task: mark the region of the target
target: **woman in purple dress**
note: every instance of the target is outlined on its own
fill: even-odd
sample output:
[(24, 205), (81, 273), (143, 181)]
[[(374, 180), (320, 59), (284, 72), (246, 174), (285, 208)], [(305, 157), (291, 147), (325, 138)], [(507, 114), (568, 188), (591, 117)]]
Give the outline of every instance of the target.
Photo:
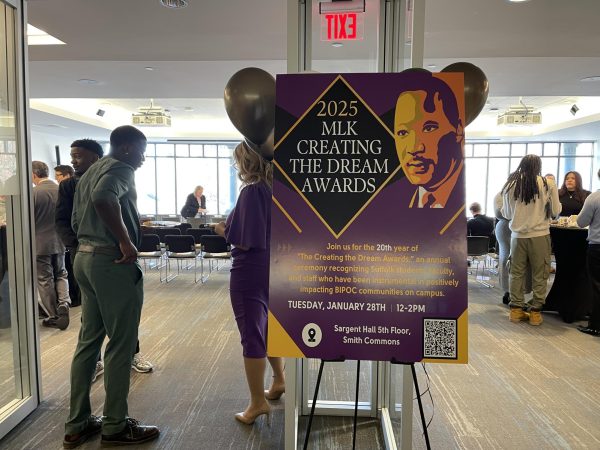
[(232, 251), (233, 260), (230, 279), (230, 297), (242, 344), (246, 377), (250, 392), (250, 402), (245, 411), (234, 415), (237, 420), (248, 425), (253, 424), (256, 418), (264, 414), (269, 418), (271, 409), (267, 401), (279, 399), (285, 390), (285, 385), (282, 358), (267, 358), (273, 370), (273, 379), (269, 390), (264, 390), (264, 377), (266, 366), (266, 345), (269, 281), (269, 260), (270, 254), (272, 165), (242, 143), (235, 148), (234, 157), (240, 179), (244, 186), (240, 193), (236, 206), (228, 217), (227, 222), (217, 225), (216, 232), (224, 236), (234, 247)]

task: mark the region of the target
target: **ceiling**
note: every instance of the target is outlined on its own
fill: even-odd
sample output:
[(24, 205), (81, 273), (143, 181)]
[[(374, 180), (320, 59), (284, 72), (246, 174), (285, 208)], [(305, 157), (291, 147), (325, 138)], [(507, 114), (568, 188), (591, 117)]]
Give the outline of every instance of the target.
[[(152, 98), (156, 104), (171, 110), (173, 128), (144, 128), (152, 138), (240, 138), (239, 134), (227, 120), (222, 101), (223, 89), (230, 76), (242, 67), (257, 66), (274, 74), (286, 72), (287, 2), (283, 0), (209, 2), (200, 0), (189, 0), (188, 8), (173, 10), (161, 6), (158, 0), (112, 0), (92, 1), (68, 0), (28, 0), (28, 22), (65, 42), (63, 46), (29, 46), (30, 99), (37, 114), (32, 114), (33, 126), (52, 134), (73, 136), (79, 134), (104, 140), (112, 127), (126, 122), (138, 106), (147, 106)], [(516, 139), (562, 135), (569, 139), (597, 139), (600, 134), (600, 100), (600, 82), (582, 82), (581, 78), (600, 75), (600, 0), (533, 0), (523, 3), (511, 3), (506, 0), (426, 0), (425, 41), (425, 66), (434, 72), (456, 61), (470, 61), (486, 72), (490, 85), (489, 101), (479, 118), (467, 128), (467, 138), (498, 137)], [(367, 0), (367, 11), (374, 11), (365, 20), (365, 39), (337, 49), (315, 39), (313, 67), (320, 71), (372, 71), (376, 55), (374, 40), (379, 0)], [(520, 96), (526, 105), (541, 109), (545, 125), (537, 127), (497, 127), (494, 122), (498, 111), (519, 102)], [(568, 112), (574, 102), (581, 108), (575, 117)], [(104, 117), (95, 116), (97, 109), (106, 109)], [(83, 84), (81, 79), (96, 80), (95, 84)]]

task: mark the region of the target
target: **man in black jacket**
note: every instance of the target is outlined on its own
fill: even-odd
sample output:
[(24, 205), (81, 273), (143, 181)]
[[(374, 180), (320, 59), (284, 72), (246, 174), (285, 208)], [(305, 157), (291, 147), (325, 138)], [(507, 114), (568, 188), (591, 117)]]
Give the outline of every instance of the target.
[(494, 219), (483, 214), (481, 214), (481, 205), (475, 201), (469, 208), (474, 218), (469, 219), (467, 223), (467, 236), (488, 236), (490, 240), (489, 245), (490, 250), (495, 248), (496, 241), (494, 232), (495, 226)]

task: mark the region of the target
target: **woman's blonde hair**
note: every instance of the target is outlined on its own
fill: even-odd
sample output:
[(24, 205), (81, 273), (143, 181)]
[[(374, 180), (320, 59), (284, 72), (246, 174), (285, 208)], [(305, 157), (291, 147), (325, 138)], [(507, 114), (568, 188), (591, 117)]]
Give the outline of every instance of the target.
[(271, 188), (272, 184), (273, 174), (272, 163), (266, 160), (257, 153), (248, 147), (245, 142), (241, 142), (235, 149), (233, 153), (236, 167), (238, 171), (238, 177), (244, 185), (254, 184), (264, 180)]

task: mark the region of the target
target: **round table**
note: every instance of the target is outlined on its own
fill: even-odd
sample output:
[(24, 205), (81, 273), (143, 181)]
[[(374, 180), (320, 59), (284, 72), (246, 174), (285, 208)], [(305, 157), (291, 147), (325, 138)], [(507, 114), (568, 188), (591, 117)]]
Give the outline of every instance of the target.
[(556, 272), (553, 284), (546, 298), (544, 311), (557, 311), (566, 323), (570, 323), (574, 321), (583, 319), (591, 312), (592, 304), (592, 293), (586, 266), (587, 240), (587, 229), (551, 226), (550, 231), (553, 250), (556, 261)]

